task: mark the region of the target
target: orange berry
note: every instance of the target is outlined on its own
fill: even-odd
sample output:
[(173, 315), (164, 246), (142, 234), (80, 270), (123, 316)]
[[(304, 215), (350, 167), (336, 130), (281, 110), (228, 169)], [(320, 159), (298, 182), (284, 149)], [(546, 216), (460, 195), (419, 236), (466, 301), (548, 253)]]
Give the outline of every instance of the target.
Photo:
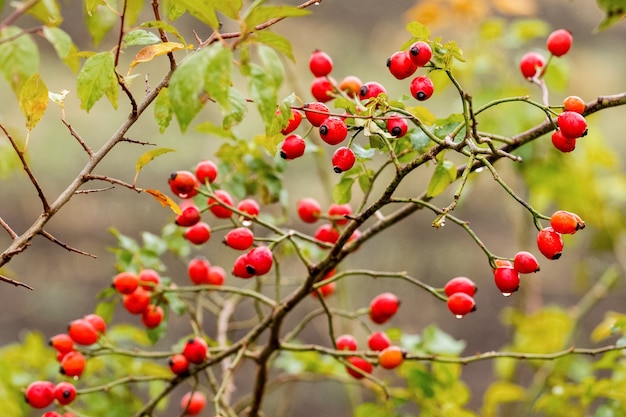
[(401, 348), (397, 346), (389, 346), (380, 352), (378, 357), (380, 366), (386, 369), (393, 369), (401, 365), (404, 359), (406, 352)]

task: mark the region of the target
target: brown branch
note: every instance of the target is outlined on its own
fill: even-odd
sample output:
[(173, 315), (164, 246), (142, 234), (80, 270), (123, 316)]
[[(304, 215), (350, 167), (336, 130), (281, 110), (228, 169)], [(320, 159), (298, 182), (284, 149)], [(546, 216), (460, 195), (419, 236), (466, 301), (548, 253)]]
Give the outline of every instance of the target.
[(15, 233), (5, 220), (0, 217), (0, 226), (1, 226), (5, 229), (12, 239), (14, 239), (18, 237), (17, 233)]
[(61, 119), (62, 123), (67, 127), (70, 133), (79, 143), (88, 155), (91, 157), (93, 156), (93, 150), (86, 143), (78, 133), (65, 118), (64, 113)]
[[(159, 9), (159, 4), (158, 0), (152, 0), (151, 4), (152, 6), (154, 16), (156, 21), (162, 21), (160, 14)], [(170, 71), (174, 71), (177, 66), (177, 64), (174, 57), (173, 52), (168, 52), (167, 55), (170, 62)], [(161, 28), (157, 28), (162, 42), (169, 42), (166, 32)]]
[(60, 241), (52, 235), (46, 231), (42, 230), (38, 233), (42, 236), (46, 238), (52, 242), (71, 252), (77, 253), (83, 255), (96, 259), (98, 257), (97, 256), (87, 252), (82, 251), (78, 249), (72, 247)]
[(5, 282), (12, 285), (19, 287), (22, 287), (32, 290), (34, 289), (30, 286), (26, 284), (19, 281), (17, 281), (2, 275), (0, 275), (0, 281)]
[(86, 194), (100, 192), (108, 191), (115, 188), (114, 186), (110, 186), (110, 187), (96, 189), (80, 190), (76, 191), (75, 194)]
[(8, 139), (13, 147), (21, 162), (24, 170), (25, 170), (31, 182), (37, 191), (37, 192), (42, 203), (44, 212), (47, 212), (49, 209), (49, 204), (42, 189), (33, 174), (24, 156), (24, 152), (19, 148), (17, 144), (9, 133), (4, 126), (0, 123), (0, 128)]
[(22, 3), (20, 7), (18, 7), (8, 16), (0, 23), (0, 29), (2, 29), (13, 24), (18, 18), (25, 14), (28, 10), (36, 5), (40, 0), (32, 0), (25, 3)]
[(143, 191), (142, 189), (138, 188), (133, 185), (123, 181), (103, 175), (89, 174), (84, 176), (86, 181), (92, 180), (96, 180), (103, 181), (123, 186), (139, 193)]

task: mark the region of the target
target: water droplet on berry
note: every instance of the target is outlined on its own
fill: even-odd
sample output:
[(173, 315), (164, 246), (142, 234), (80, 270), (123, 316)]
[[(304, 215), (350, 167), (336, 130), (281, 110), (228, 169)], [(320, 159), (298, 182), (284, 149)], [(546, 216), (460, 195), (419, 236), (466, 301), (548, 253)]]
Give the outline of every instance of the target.
[(188, 194), (179, 194), (178, 197), (182, 198), (180, 199), (184, 199), (188, 198)]
[(314, 6), (318, 6), (320, 3), (321, 2), (317, 1), (314, 3)]
[(512, 293), (507, 293), (503, 292), (502, 294), (504, 297), (508, 297), (512, 295)]
[(463, 317), (465, 316), (458, 314), (454, 316), (458, 319), (464, 318)]
[(242, 226), (248, 227), (252, 225), (252, 221), (248, 219), (244, 219), (243, 221), (242, 219)]

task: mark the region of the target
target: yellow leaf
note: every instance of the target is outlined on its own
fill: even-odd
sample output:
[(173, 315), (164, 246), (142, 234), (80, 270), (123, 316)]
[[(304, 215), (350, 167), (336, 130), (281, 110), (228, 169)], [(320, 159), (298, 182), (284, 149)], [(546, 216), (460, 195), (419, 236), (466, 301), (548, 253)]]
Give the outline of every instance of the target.
[(184, 44), (173, 42), (166, 42), (162, 43), (151, 45), (146, 46), (139, 51), (135, 56), (133, 60), (130, 65), (130, 69), (131, 69), (138, 64), (148, 62), (159, 56), (164, 55), (177, 50), (181, 50), (185, 48)]
[(169, 207), (174, 213), (178, 215), (182, 213), (180, 207), (169, 197), (158, 190), (148, 189), (144, 189), (143, 191), (151, 195), (164, 207)]
[(26, 127), (28, 130), (32, 130), (42, 118), (48, 104), (48, 90), (45, 84), (39, 75), (40, 74), (35, 74), (27, 80), (19, 91), (19, 106), (23, 113), (26, 119)]
[(507, 15), (528, 16), (536, 15), (537, 11), (537, 6), (534, 0), (493, 0), (493, 7), (499, 12)]
[(171, 152), (175, 152), (175, 150), (170, 148), (157, 148), (146, 152), (139, 157), (136, 162), (136, 171), (137, 173), (147, 165), (151, 161), (157, 157), (163, 154)]

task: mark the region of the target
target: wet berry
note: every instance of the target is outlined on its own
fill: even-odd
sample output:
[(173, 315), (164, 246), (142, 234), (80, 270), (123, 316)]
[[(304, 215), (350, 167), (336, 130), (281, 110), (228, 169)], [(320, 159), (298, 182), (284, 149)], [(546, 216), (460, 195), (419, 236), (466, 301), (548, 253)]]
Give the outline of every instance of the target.
[(250, 248), (254, 242), (254, 234), (249, 228), (245, 227), (239, 227), (229, 231), (225, 236), (224, 241), (225, 244), (230, 247), (237, 250), (246, 250)]
[(526, 251), (520, 251), (515, 254), (513, 265), (514, 269), (519, 273), (524, 274), (539, 272), (540, 268), (538, 261), (535, 256), (531, 253)]
[(455, 293), (461, 292), (473, 297), (476, 292), (477, 288), (476, 284), (470, 279), (466, 277), (460, 276), (461, 277), (456, 277), (449, 280), (444, 287), (444, 292), (448, 297)]
[(421, 41), (416, 41), (409, 49), (410, 56), (415, 65), (419, 67), (423, 67), (429, 62), (432, 56), (432, 50), (430, 46), (425, 42)]
[(429, 99), (432, 95), (434, 91), (434, 86), (432, 82), (428, 77), (424, 76), (418, 76), (413, 79), (410, 86), (411, 95), (419, 101), (423, 101)]
[(533, 79), (536, 75), (540, 75), (544, 68), (545, 68), (546, 62), (542, 55), (535, 52), (528, 52), (521, 58), (520, 63), (520, 70), (525, 79)]
[(288, 160), (292, 160), (298, 158), (304, 154), (306, 147), (306, 142), (300, 135), (296, 134), (291, 134), (284, 139), (281, 145), (280, 154), (281, 158)]
[(457, 318), (461, 318), (470, 313), (471, 312), (475, 311), (475, 302), (473, 297), (463, 292), (455, 292), (448, 297), (447, 304), (448, 308)]
[(547, 227), (539, 231), (537, 237), (537, 245), (540, 252), (547, 258), (551, 260), (555, 260), (560, 258), (562, 254), (563, 246), (564, 246), (561, 234), (557, 232), (551, 227)]
[(326, 118), (323, 123), (319, 127), (319, 133), (322, 140), (326, 143), (330, 145), (336, 145), (340, 143), (347, 137), (348, 129), (345, 122), (341, 118), (333, 116), (329, 116), (331, 117)]
[(356, 161), (356, 157), (354, 153), (351, 148), (345, 147), (340, 147), (335, 150), (332, 157), (332, 161), (333, 169), (335, 173), (341, 173), (350, 170), (354, 165)]
[(324, 103), (318, 102), (314, 102), (312, 103), (308, 103), (304, 105), (305, 116), (310, 123), (315, 127), (319, 127), (329, 116), (329, 109)]
[(195, 175), (188, 171), (178, 171), (171, 174), (168, 181), (171, 190), (174, 194), (183, 199), (190, 198), (196, 195), (199, 184)]
[(390, 72), (396, 79), (400, 80), (405, 79), (413, 75), (417, 69), (418, 66), (414, 63), (409, 52), (403, 51), (396, 52), (388, 59), (386, 64)]
[(322, 77), (326, 76), (332, 72), (333, 67), (333, 63), (331, 57), (326, 53), (320, 50), (315, 50), (311, 55), (309, 59), (309, 68), (312, 74), (316, 77)]

